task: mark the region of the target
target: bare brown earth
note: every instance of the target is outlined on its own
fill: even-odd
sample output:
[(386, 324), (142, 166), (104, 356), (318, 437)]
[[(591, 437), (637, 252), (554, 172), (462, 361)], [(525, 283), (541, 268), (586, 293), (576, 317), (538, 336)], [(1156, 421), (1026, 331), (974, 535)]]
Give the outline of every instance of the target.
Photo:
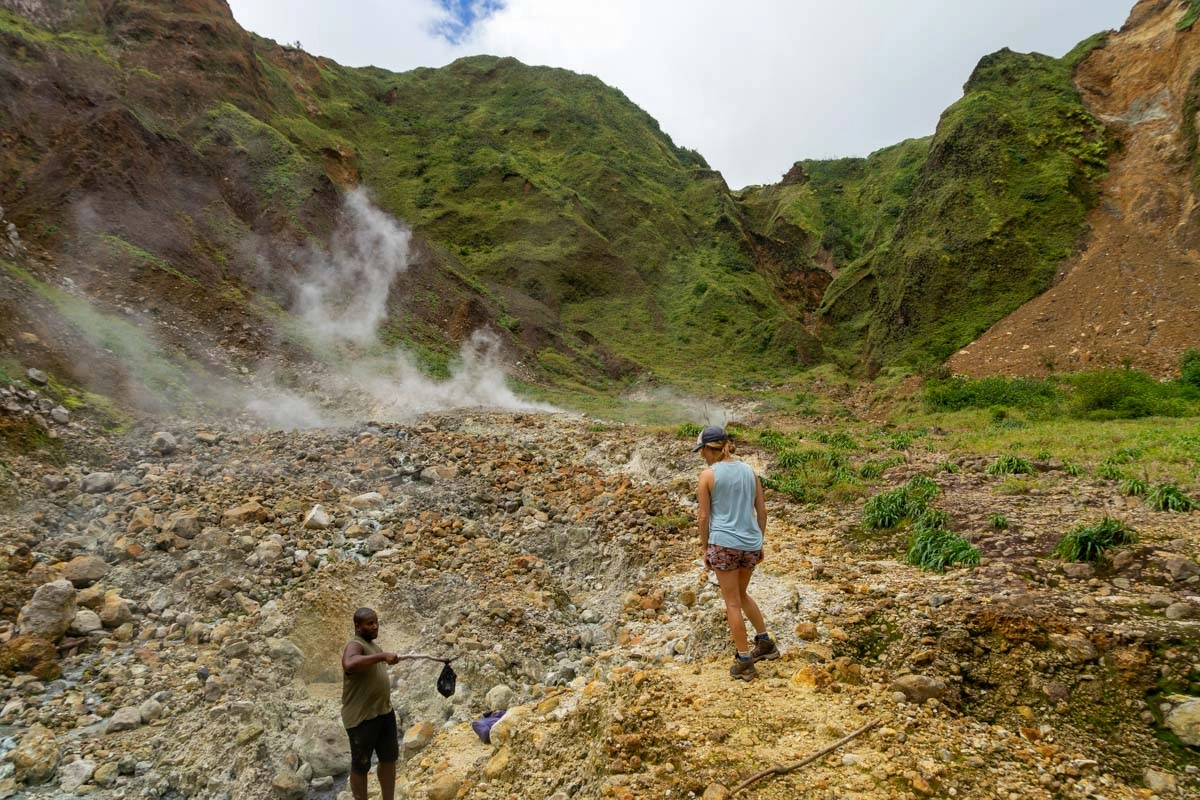
[(1200, 346), (1200, 231), (1192, 168), (1196, 137), (1194, 120), (1187, 120), (1188, 98), (1194, 94), (1193, 79), (1200, 67), (1200, 28), (1180, 33), (1175, 27), (1187, 4), (1162, 0), (1141, 0), (1122, 29), (1080, 64), (1075, 81), (1090, 111), (1103, 121), (1117, 141), (1099, 203), (1087, 218), (1090, 231), (1079, 254), (1063, 266), (1054, 286), (1004, 319), (948, 361), (954, 372), (971, 375), (1008, 374), (1030, 375), (1128, 364), (1161, 376), (1177, 374), (1182, 351)]

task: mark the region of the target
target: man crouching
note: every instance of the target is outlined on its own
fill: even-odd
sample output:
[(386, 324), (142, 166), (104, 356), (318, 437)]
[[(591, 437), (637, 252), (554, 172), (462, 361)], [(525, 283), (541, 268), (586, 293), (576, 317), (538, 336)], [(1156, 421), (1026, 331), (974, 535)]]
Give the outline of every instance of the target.
[(379, 621), (376, 612), (369, 608), (358, 608), (353, 615), (355, 637), (346, 644), (342, 656), (343, 681), (342, 700), (342, 719), (349, 737), (351, 754), (350, 787), (355, 800), (367, 800), (368, 775), (373, 752), (378, 758), (377, 773), (383, 800), (394, 800), (396, 765), (399, 753), (397, 721), (390, 702), (390, 682), (385, 664), (394, 666), (399, 660), (398, 654), (382, 651), (374, 642), (378, 635)]

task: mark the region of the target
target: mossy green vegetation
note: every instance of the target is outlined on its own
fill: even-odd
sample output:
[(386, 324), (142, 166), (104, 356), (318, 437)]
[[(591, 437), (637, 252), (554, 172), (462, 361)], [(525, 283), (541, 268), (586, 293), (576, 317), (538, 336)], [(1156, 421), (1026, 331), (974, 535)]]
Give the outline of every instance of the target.
[(944, 112), (908, 200), (888, 235), (855, 266), (840, 273), (822, 301), (822, 314), (832, 324), (845, 361), (861, 361), (873, 368), (895, 362), (918, 365), (939, 362), (1048, 286), (1060, 262), (1072, 254), (1088, 209), (1095, 203), (1098, 182), (1105, 172), (1109, 145), (1102, 124), (1089, 115), (1070, 79), (1074, 63), (1037, 54), (1019, 54), (1003, 49), (981, 60), (965, 87), (964, 97)]

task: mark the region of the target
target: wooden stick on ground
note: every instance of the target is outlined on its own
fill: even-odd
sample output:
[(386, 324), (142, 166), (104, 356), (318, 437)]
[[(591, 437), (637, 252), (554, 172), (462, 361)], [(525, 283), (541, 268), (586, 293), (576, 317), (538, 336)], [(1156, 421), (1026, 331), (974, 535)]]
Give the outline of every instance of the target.
[(871, 730), (881, 724), (881, 719), (877, 718), (823, 749), (799, 761), (786, 764), (779, 764), (758, 773), (740, 783), (730, 792), (729, 797), (734, 796), (757, 781), (768, 776), (786, 774), (801, 768), (815, 761), (832, 752), (857, 737)]

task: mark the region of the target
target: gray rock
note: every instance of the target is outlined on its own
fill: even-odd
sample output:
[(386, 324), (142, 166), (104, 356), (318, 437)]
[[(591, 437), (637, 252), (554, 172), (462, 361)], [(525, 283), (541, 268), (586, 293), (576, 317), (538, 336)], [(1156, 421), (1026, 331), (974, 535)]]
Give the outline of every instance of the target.
[(1146, 788), (1157, 794), (1165, 794), (1169, 792), (1173, 792), (1177, 786), (1177, 780), (1176, 775), (1151, 767), (1145, 770), (1143, 778)]
[(73, 793), (90, 780), (96, 770), (96, 763), (90, 760), (82, 759), (63, 765), (59, 773), (60, 787), (63, 792)]
[(297, 773), (286, 769), (281, 769), (275, 775), (271, 783), (272, 796), (285, 800), (302, 800), (307, 796), (308, 785)]
[(385, 504), (386, 500), (379, 492), (368, 492), (353, 497), (348, 503), (353, 507), (359, 509), (377, 508)]
[(1198, 607), (1188, 602), (1177, 602), (1171, 604), (1165, 609), (1164, 613), (1167, 619), (1172, 620), (1181, 620), (1192, 619), (1198, 616)]
[(94, 472), (87, 475), (82, 479), (80, 487), (82, 492), (87, 493), (102, 493), (110, 491), (117, 485), (117, 477), (114, 473), (108, 472)]
[(512, 703), (515, 697), (515, 692), (508, 686), (503, 684), (499, 684), (490, 688), (485, 697), (485, 705), (488, 710), (507, 710)]
[(20, 633), (34, 635), (52, 642), (58, 641), (68, 630), (77, 613), (76, 598), (76, 590), (70, 581), (64, 579), (41, 585), (35, 592), (29, 603), (22, 607), (18, 616), (18, 629)]
[(302, 722), (293, 747), (300, 759), (312, 767), (314, 778), (344, 774), (350, 770), (350, 756), (348, 740), (340, 721), (327, 718), (311, 717)]
[(152, 698), (148, 698), (138, 706), (138, 710), (142, 724), (148, 724), (162, 717), (164, 709), (160, 702)]
[(68, 479), (63, 475), (55, 473), (47, 475), (42, 478), (42, 483), (49, 491), (56, 492), (65, 489), (69, 484)]
[(165, 431), (157, 431), (152, 436), (150, 446), (151, 450), (164, 456), (173, 454), (177, 448), (177, 441), (172, 433)]
[(129, 706), (117, 710), (109, 719), (105, 727), (105, 733), (112, 733), (136, 729), (141, 726), (142, 722), (141, 712), (139, 708), (134, 706)]
[(895, 679), (890, 686), (891, 691), (903, 693), (907, 701), (912, 703), (921, 704), (931, 699), (940, 699), (947, 693), (947, 685), (941, 680), (922, 675), (910, 674)]
[(67, 562), (62, 571), (62, 577), (70, 582), (77, 588), (85, 588), (101, 580), (109, 572), (109, 566), (100, 556), (90, 555), (80, 555)]
[(1169, 574), (1177, 581), (1182, 581), (1195, 576), (1200, 575), (1200, 565), (1190, 559), (1183, 556), (1173, 555), (1164, 559), (1163, 565)]
[(303, 527), (307, 529), (322, 530), (330, 527), (333, 521), (330, 515), (322, 505), (319, 504), (314, 506), (305, 516), (303, 523)]
[(70, 411), (64, 407), (60, 405), (51, 409), (50, 414), (51, 419), (57, 424), (64, 425), (70, 421)]
[(68, 632), (77, 635), (85, 635), (103, 629), (103, 625), (98, 614), (89, 609), (79, 609), (69, 627)]
[(195, 539), (201, 531), (201, 525), (199, 517), (195, 514), (190, 512), (176, 512), (170, 516), (164, 528), (166, 532), (187, 540)]
[(1099, 654), (1092, 641), (1082, 634), (1058, 634), (1050, 633), (1049, 638), (1053, 646), (1064, 653), (1072, 664), (1083, 664), (1095, 660)]
[(297, 669), (304, 664), (304, 655), (300, 648), (287, 638), (268, 638), (266, 642), (269, 654), (272, 661)]
[(1200, 698), (1193, 698), (1189, 697), (1177, 698), (1172, 697), (1172, 700), (1180, 699), (1184, 700), (1170, 710), (1164, 719), (1165, 726), (1173, 732), (1184, 744), (1194, 747), (1200, 747)]
[(372, 555), (383, 551), (389, 548), (391, 544), (387, 537), (379, 533), (373, 533), (366, 538), (363, 542), (363, 549), (367, 554)]
[(1095, 570), (1092, 564), (1084, 562), (1081, 563), (1069, 562), (1063, 564), (1061, 568), (1065, 575), (1071, 578), (1080, 580), (1090, 578), (1094, 576)]
[(44, 386), (48, 384), (48, 377), (46, 373), (36, 368), (29, 368), (26, 372), (26, 376), (29, 381), (35, 385)]

